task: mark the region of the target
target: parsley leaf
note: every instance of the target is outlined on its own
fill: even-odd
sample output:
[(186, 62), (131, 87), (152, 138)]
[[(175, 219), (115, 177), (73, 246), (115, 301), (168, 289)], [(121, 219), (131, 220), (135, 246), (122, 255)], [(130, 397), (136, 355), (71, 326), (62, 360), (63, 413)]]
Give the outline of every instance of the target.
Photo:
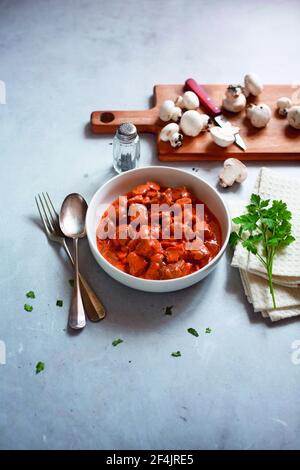
[(44, 371), (45, 367), (45, 364), (43, 362), (39, 361), (36, 365), (36, 374), (38, 374), (43, 371)]
[(273, 303), (273, 307), (276, 308), (276, 303), (273, 285), (273, 266), (274, 258), (279, 250), (289, 245), (295, 241), (292, 231), (291, 219), (293, 214), (288, 210), (286, 203), (281, 200), (263, 200), (258, 194), (252, 194), (250, 201), (251, 203), (246, 207), (247, 213), (233, 219), (232, 222), (239, 226), (238, 232), (232, 232), (229, 241), (230, 245), (234, 248), (238, 242), (241, 242), (243, 247), (256, 256), (265, 267), (268, 277), (269, 288)]
[(175, 352), (172, 352), (171, 355), (173, 357), (181, 357), (181, 352), (179, 351)]
[(118, 345), (123, 342), (123, 340), (119, 338), (117, 340), (116, 338), (113, 342), (112, 340), (112, 344), (114, 347)]
[(188, 328), (187, 331), (192, 335), (196, 337), (199, 337), (199, 334), (196, 329), (192, 328)]
[(28, 312), (32, 312), (33, 308), (34, 307), (28, 304), (24, 304), (24, 310)]
[(206, 327), (205, 333), (210, 334), (212, 330), (210, 330), (212, 329), (208, 327), (207, 329)]
[(167, 315), (172, 315), (173, 311), (172, 312), (173, 306), (172, 304), (171, 306), (167, 306), (165, 309), (165, 310), (164, 314)]
[(229, 241), (229, 245), (234, 249), (237, 244), (239, 240), (240, 242), (240, 238), (238, 234), (239, 233), (234, 232), (233, 231), (230, 235)]
[(35, 299), (35, 295), (34, 291), (29, 291), (26, 293), (26, 297), (29, 298)]
[(57, 300), (56, 302), (56, 306), (61, 307), (63, 307), (63, 300)]

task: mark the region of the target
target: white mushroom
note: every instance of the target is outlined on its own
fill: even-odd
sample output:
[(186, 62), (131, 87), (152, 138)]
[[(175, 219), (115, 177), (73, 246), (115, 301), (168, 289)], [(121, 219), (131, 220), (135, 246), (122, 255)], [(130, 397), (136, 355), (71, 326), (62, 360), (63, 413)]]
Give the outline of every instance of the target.
[(165, 121), (169, 121), (171, 119), (174, 107), (175, 107), (174, 103), (170, 100), (167, 100), (163, 102), (160, 108), (159, 116), (161, 120)]
[(182, 109), (184, 108), (183, 102), (183, 98), (180, 94), (176, 99), (175, 102), (175, 106), (176, 106)]
[(183, 96), (178, 96), (175, 102), (175, 105), (181, 108), (181, 109), (194, 110), (198, 108), (200, 104), (199, 101), (198, 97), (195, 93), (191, 91), (188, 91), (183, 94)]
[(239, 128), (229, 125), (228, 126), (222, 127), (217, 126), (213, 127), (210, 129), (210, 133), (214, 142), (221, 147), (225, 148), (234, 143), (235, 139), (235, 134), (239, 132)]
[(232, 186), (234, 182), (242, 183), (247, 177), (247, 168), (242, 162), (237, 159), (233, 158), (229, 158), (224, 161), (224, 167), (223, 171), (219, 175), (219, 184), (225, 188), (229, 186)]
[(255, 105), (256, 104), (251, 104), (247, 106), (246, 114), (247, 116), (250, 120), (252, 125), (257, 128), (261, 128), (266, 126), (270, 120), (271, 118), (271, 110), (269, 106), (265, 104), (261, 104)]
[(165, 100), (162, 104), (160, 108), (159, 116), (161, 120), (166, 122), (170, 120), (177, 121), (178, 121), (182, 114), (182, 112), (180, 108), (176, 106), (172, 100)]
[(209, 116), (205, 114), (201, 114), (194, 110), (189, 110), (184, 113), (180, 121), (180, 127), (184, 134), (188, 136), (192, 136), (193, 137), (198, 135), (202, 131), (207, 129), (210, 122)]
[(238, 85), (229, 85), (227, 88), (222, 104), (225, 109), (232, 112), (239, 112), (246, 107), (246, 99), (243, 93), (242, 92), (242, 87)]
[(286, 116), (288, 112), (288, 110), (292, 105), (292, 101), (290, 98), (286, 97), (282, 97), (277, 100), (277, 107), (279, 115), (284, 116)]
[(170, 123), (161, 129), (159, 139), (165, 142), (169, 141), (174, 148), (182, 146), (183, 136), (179, 131), (179, 125), (175, 123)]
[(243, 91), (246, 97), (248, 97), (250, 93), (254, 96), (258, 96), (263, 90), (263, 85), (260, 79), (257, 74), (253, 73), (250, 73), (245, 75), (244, 80), (244, 87)]
[(179, 107), (175, 106), (174, 106), (171, 118), (173, 121), (178, 122), (180, 119), (182, 115), (182, 111)]
[(287, 117), (290, 126), (291, 126), (296, 129), (300, 129), (300, 107), (299, 105), (295, 106), (297, 105), (293, 106), (288, 110)]
[(226, 90), (225, 95), (227, 98), (233, 101), (239, 97), (242, 93), (242, 87), (239, 85), (229, 85)]
[(171, 146), (175, 148), (181, 146), (183, 141), (183, 134), (179, 133), (180, 132), (176, 132), (172, 134), (169, 140), (170, 140)]

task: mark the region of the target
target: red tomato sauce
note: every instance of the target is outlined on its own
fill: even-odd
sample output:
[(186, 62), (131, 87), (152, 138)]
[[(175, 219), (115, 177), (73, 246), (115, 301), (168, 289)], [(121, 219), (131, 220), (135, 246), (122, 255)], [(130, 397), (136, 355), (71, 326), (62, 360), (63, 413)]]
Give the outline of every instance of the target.
[[(222, 242), (222, 236), (220, 223), (204, 203), (203, 241), (200, 239), (200, 246), (195, 250), (186, 249), (186, 240), (184, 236), (180, 239), (174, 237), (174, 216), (170, 215), (170, 237), (165, 239), (162, 232), (162, 214), (160, 213), (159, 225), (155, 227), (156, 237), (150, 227), (150, 214), (148, 218), (148, 226), (143, 226), (144, 234), (133, 239), (129, 236), (123, 240), (119, 235), (120, 225), (117, 217), (116, 224), (116, 236), (112, 239), (100, 239), (97, 235), (97, 248), (107, 261), (122, 271), (137, 277), (154, 280), (164, 280), (182, 277), (197, 271), (209, 263), (217, 254), (220, 250)], [(192, 224), (196, 224), (196, 204), (203, 204), (203, 202), (196, 198), (185, 186), (173, 188), (169, 187), (162, 187), (154, 182), (147, 182), (136, 187), (126, 194), (128, 207), (133, 204), (140, 209), (147, 208), (149, 215), (151, 204), (166, 204), (170, 206), (176, 203), (181, 205), (192, 204), (192, 210), (191, 214)], [(118, 199), (112, 203), (118, 216), (120, 208)], [(129, 216), (127, 221), (131, 222), (135, 218)], [(108, 210), (103, 214), (102, 219), (108, 215)], [(144, 236), (148, 229), (148, 238), (144, 238)]]

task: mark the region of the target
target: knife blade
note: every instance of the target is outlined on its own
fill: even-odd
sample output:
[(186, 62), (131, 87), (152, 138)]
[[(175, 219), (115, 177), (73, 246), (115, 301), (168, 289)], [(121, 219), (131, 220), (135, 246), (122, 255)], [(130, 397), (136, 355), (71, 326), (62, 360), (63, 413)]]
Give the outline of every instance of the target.
[[(214, 119), (215, 123), (221, 127), (225, 127), (226, 126), (231, 125), (227, 118), (223, 115), (221, 110), (212, 100), (202, 86), (197, 83), (194, 79), (191, 78), (185, 81), (185, 89), (194, 92), (198, 96), (200, 103), (209, 115), (211, 117)], [(239, 133), (235, 135), (235, 144), (244, 151), (247, 149), (246, 145)]]

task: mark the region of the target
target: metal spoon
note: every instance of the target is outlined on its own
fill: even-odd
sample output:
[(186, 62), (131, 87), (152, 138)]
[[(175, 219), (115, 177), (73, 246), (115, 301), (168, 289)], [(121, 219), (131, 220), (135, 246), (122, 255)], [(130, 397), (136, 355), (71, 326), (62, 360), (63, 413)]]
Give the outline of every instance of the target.
[(83, 237), (86, 235), (85, 224), (85, 219), (88, 206), (81, 194), (73, 193), (66, 197), (62, 205), (59, 217), (59, 221), (61, 229), (65, 236), (73, 239), (74, 249), (74, 286), (72, 299), (69, 314), (69, 326), (74, 329), (80, 329), (85, 327), (86, 323), (86, 319), (80, 290), (78, 260), (78, 239)]

